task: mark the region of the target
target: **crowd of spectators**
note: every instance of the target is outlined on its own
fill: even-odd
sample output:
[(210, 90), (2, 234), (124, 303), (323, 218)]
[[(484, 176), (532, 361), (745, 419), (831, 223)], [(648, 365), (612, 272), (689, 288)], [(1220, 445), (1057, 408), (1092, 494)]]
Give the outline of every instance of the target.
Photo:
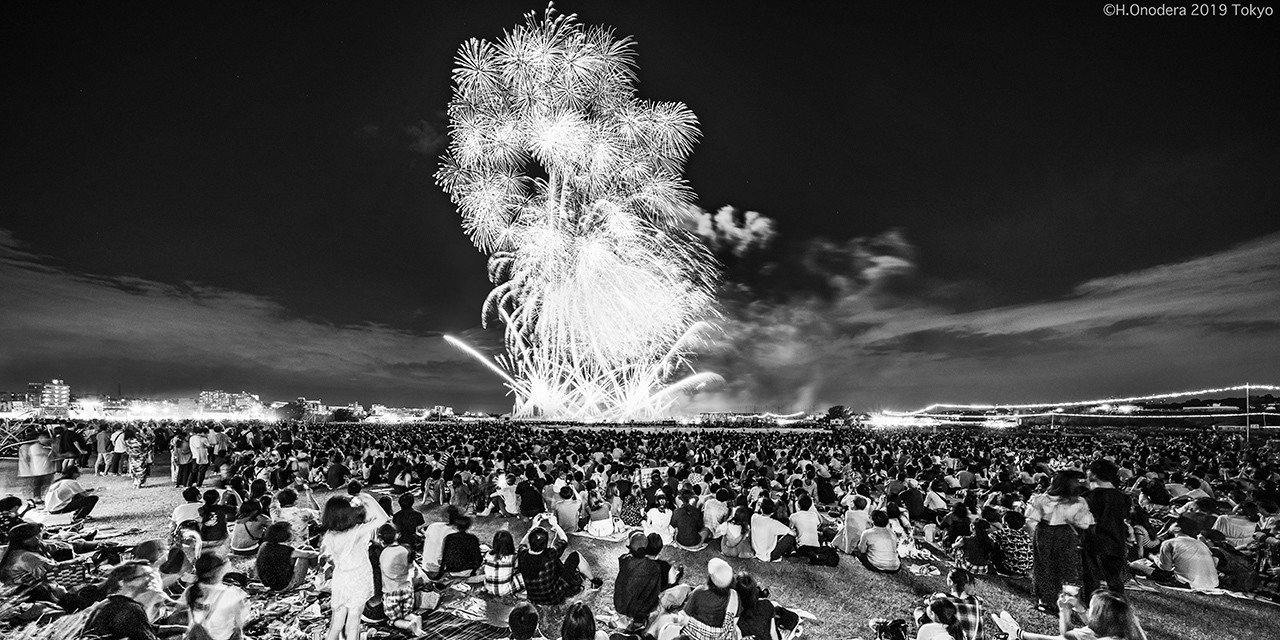
[[(632, 636), (720, 638), (730, 629), (755, 638), (782, 638), (802, 622), (785, 603), (775, 603), (751, 571), (735, 571), (722, 557), (819, 565), (840, 564), (841, 553), (873, 572), (899, 573), (909, 560), (942, 553), (953, 562), (948, 591), (923, 602), (915, 618), (917, 637), (975, 640), (990, 632), (989, 613), (970, 587), (979, 579), (1029, 578), (1039, 609), (1060, 619), (1062, 633), (1077, 638), (1075, 616), (1098, 637), (1144, 638), (1123, 591), (1134, 575), (1157, 584), (1200, 590), (1254, 591), (1276, 573), (1280, 494), (1275, 453), (1225, 434), (1113, 440), (980, 430), (784, 432), (584, 429), (548, 430), (499, 424), (360, 425), (83, 423), (40, 428), (19, 449), (20, 475), (30, 479), (31, 498), (0, 498), (0, 576), (6, 584), (34, 583), (42, 600), (70, 611), (107, 596), (88, 623), (93, 629), (146, 639), (199, 627), (202, 637), (224, 640), (242, 632), (248, 604), (240, 585), (252, 579), (279, 593), (308, 587), (329, 593), (329, 640), (359, 638), (363, 618), (383, 621), (412, 636), (423, 632), (420, 612), (433, 606), (442, 585), (467, 583), (508, 607), (511, 638), (530, 638), (545, 607), (564, 607), (563, 638), (605, 636), (604, 626), (574, 597), (603, 585), (603, 577), (574, 546), (570, 534), (626, 541), (613, 591), (614, 631)], [(156, 453), (167, 453), (176, 498), (169, 532), (132, 550), (133, 558), (77, 591), (51, 580), (59, 558), (101, 552), (90, 539), (77, 538), (99, 499), (76, 482), (82, 467), (147, 483)], [(687, 584), (683, 568), (663, 559), (664, 548), (709, 549), (706, 584)], [(471, 530), (475, 518), (526, 518), (531, 526), (520, 541), (505, 529), (483, 542)], [(31, 511), (72, 514), (68, 542), (53, 543), (40, 525), (25, 521)], [(1033, 638), (1010, 619), (995, 620), (1003, 632)], [(313, 492), (336, 491), (321, 506)], [(248, 571), (236, 571), (236, 557), (247, 559)], [(443, 518), (427, 525), (432, 509)]]

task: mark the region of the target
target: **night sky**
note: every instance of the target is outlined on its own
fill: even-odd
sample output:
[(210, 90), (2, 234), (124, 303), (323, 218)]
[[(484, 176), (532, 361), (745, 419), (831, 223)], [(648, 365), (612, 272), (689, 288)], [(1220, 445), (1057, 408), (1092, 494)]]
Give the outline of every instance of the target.
[[(1096, 3), (822, 3), (800, 10), (779, 2), (581, 2), (556, 5), (637, 40), (641, 97), (685, 102), (700, 118), (703, 137), (685, 173), (705, 210), (753, 211), (774, 221), (763, 248), (741, 257), (726, 253), (721, 333), (697, 364), (725, 375), (725, 386), (689, 400), (696, 409), (905, 408), (933, 401), (1030, 401), (1280, 381), (1280, 50), (1276, 18), (1105, 17)], [(268, 398), (509, 410), (500, 381), (442, 342), (446, 331), (494, 346), (496, 333), (479, 330), (480, 306), (489, 289), (483, 256), (473, 248), (432, 176), (445, 143), (453, 55), (466, 38), (495, 39), (540, 3), (5, 3), (2, 37), (6, 70), (0, 206), (0, 390), (21, 390), (27, 381), (64, 377), (76, 391), (174, 397), (212, 388), (255, 391)]]

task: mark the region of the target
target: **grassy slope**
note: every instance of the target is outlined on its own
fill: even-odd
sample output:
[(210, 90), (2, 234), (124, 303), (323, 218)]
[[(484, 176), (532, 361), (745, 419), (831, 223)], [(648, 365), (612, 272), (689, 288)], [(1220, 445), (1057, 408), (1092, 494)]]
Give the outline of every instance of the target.
[[(910, 612), (926, 594), (944, 589), (942, 577), (918, 577), (904, 571), (897, 575), (876, 574), (866, 570), (851, 557), (841, 555), (841, 567), (831, 568), (727, 558), (734, 569), (751, 571), (779, 603), (810, 610), (820, 622), (807, 625), (807, 638), (838, 640), (872, 637), (865, 624), (871, 617), (910, 618)], [(1234, 638), (1280, 638), (1280, 607), (1221, 596), (1205, 596), (1167, 591), (1159, 593), (1131, 593), (1151, 639), (1220, 640)], [(119, 538), (129, 544), (163, 533), (169, 512), (181, 501), (178, 491), (168, 484), (168, 469), (160, 466), (157, 480), (165, 483), (134, 491), (128, 478), (81, 477), (85, 487), (101, 487), (103, 498), (97, 510), (97, 526), (124, 530), (136, 526), (148, 533)], [(996, 577), (979, 582), (978, 593), (992, 611), (1006, 609), (1030, 631), (1056, 632), (1056, 621), (1033, 609), (1028, 584), (1008, 583)], [(604, 588), (586, 597), (596, 611), (612, 613), (612, 582), (623, 545), (574, 537), (573, 548), (580, 550), (605, 581)], [(715, 555), (712, 548), (695, 554), (672, 548), (664, 552), (664, 558), (687, 567), (686, 580), (695, 585), (705, 580), (706, 562)], [(486, 543), (500, 526), (509, 526), (518, 539), (528, 527), (527, 523), (512, 519), (482, 518), (472, 530)], [(26, 482), (19, 483), (14, 460), (0, 460), (0, 495), (11, 493), (27, 497)]]

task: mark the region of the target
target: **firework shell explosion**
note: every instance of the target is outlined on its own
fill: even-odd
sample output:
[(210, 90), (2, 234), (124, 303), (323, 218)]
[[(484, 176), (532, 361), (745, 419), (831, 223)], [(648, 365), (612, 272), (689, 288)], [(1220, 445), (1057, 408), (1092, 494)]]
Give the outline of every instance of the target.
[(663, 416), (684, 392), (719, 379), (715, 374), (695, 372), (688, 360), (716, 317), (714, 291), (718, 267), (704, 246), (682, 229), (694, 194), (680, 175), (699, 135), (696, 116), (683, 104), (637, 99), (633, 42), (602, 27), (588, 27), (549, 8), (541, 18), (534, 14), (494, 43), (472, 39), (460, 47), (453, 76), (454, 96), (449, 106), (450, 142), (436, 179), (460, 210), (463, 228), (477, 248), (489, 256), (489, 277), (495, 286), (483, 305), (482, 320), (503, 322), (506, 353), (493, 362), (455, 339), (449, 339), (501, 374), (515, 396), (515, 415), (594, 420), (620, 420)]

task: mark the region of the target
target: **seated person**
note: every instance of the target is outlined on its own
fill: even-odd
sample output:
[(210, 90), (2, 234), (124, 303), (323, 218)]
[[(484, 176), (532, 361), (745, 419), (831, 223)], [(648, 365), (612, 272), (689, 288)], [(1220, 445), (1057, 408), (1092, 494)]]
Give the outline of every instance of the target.
[(292, 524), (286, 521), (273, 522), (266, 530), (263, 542), (257, 552), (256, 571), (259, 579), (272, 591), (286, 591), (300, 586), (306, 582), (309, 569), (318, 564), (319, 551), (291, 546), (293, 538)]
[(299, 496), (296, 490), (292, 488), (284, 488), (276, 494), (274, 502), (269, 512), (272, 521), (286, 521), (290, 523), (292, 535), (300, 545), (314, 546), (315, 542), (312, 536), (312, 529), (320, 526), (320, 510), (309, 485), (303, 485), (310, 507), (297, 505)]
[(1164, 584), (1187, 585), (1194, 589), (1216, 589), (1219, 584), (1217, 567), (1210, 549), (1197, 538), (1202, 529), (1197, 520), (1180, 515), (1170, 526), (1169, 531), (1175, 536), (1161, 543), (1154, 568), (1140, 560), (1129, 565), (1136, 571), (1146, 574), (1153, 580)]
[(445, 506), (445, 521), (432, 523), (426, 527), (423, 537), (423, 546), (422, 561), (424, 569), (431, 575), (437, 575), (440, 569), (443, 553), (443, 547), (445, 538), (452, 533), (457, 531), (457, 523), (463, 516), (462, 512), (454, 505)]
[(772, 500), (768, 498), (761, 498), (759, 506), (759, 510), (751, 516), (749, 529), (754, 556), (759, 559), (769, 561), (778, 561), (795, 550), (796, 538), (790, 527), (770, 516), (775, 512), (775, 506)]
[(583, 503), (577, 498), (577, 494), (571, 486), (567, 485), (561, 487), (558, 494), (559, 498), (551, 509), (555, 514), (559, 526), (567, 533), (577, 532), (579, 528), (579, 518)]
[(201, 493), (198, 488), (189, 486), (184, 489), (182, 495), (185, 502), (174, 509), (171, 516), (171, 525), (176, 529), (183, 522), (194, 520), (199, 520), (200, 516), (199, 512), (202, 505)]
[[(151, 575), (151, 581), (145, 590), (132, 597), (143, 606), (149, 621), (154, 624), (159, 624), (170, 617), (182, 607), (181, 603), (171, 598), (166, 594), (160, 570), (160, 566), (169, 555), (169, 545), (165, 540), (153, 539), (137, 544), (133, 550), (133, 555), (136, 560), (146, 563)], [(185, 625), (180, 630), (185, 632)]]
[(508, 629), (510, 633), (509, 640), (547, 640), (538, 632), (539, 620), (538, 609), (531, 603), (523, 602), (512, 609), (508, 617)]
[(90, 515), (99, 500), (98, 496), (91, 494), (92, 489), (85, 489), (78, 481), (80, 474), (79, 467), (72, 465), (63, 469), (60, 479), (52, 484), (45, 494), (45, 508), (48, 513), (55, 514), (72, 513), (75, 520), (80, 521), (90, 519)]
[(1003, 526), (992, 530), (991, 537), (1000, 551), (994, 556), (994, 568), (998, 574), (1009, 576), (1025, 576), (1030, 574), (1033, 560), (1031, 535), (1025, 529), (1026, 520), (1024, 515), (1015, 510), (1010, 510), (1005, 512), (1002, 518)]
[(105, 589), (108, 594), (104, 603), (90, 615), (83, 630), (83, 635), (136, 640), (157, 640), (159, 636), (156, 628), (149, 619), (143, 606), (137, 600), (147, 589), (153, 576), (145, 561), (135, 561), (124, 563), (112, 569), (107, 578)]
[(882, 510), (872, 511), (872, 528), (864, 531), (858, 542), (856, 549), (864, 565), (873, 571), (892, 573), (896, 572), (902, 567), (898, 553), (898, 538), (889, 528), (889, 516)]
[(479, 540), (475, 535), (469, 532), (472, 521), (468, 516), (460, 516), (454, 524), (456, 531), (446, 536), (443, 544), (441, 565), (440, 569), (442, 573), (455, 578), (470, 578), (478, 573), (483, 563), (483, 558)]
[(679, 496), (680, 506), (673, 511), (671, 518), (671, 524), (675, 531), (674, 540), (676, 544), (688, 548), (697, 547), (707, 540), (708, 532), (704, 525), (704, 518), (702, 510), (695, 505), (695, 494), (690, 490), (683, 490)]
[(23, 516), (34, 507), (28, 504), (25, 509), (23, 500), (16, 496), (10, 495), (0, 499), (0, 545), (8, 545), (8, 533), (11, 528), (25, 522)]
[(662, 547), (661, 537), (655, 534), (651, 536), (657, 544), (656, 553), (651, 547), (651, 540), (642, 533), (636, 532), (631, 535), (628, 547), (630, 551), (619, 558), (619, 568), (614, 589), (614, 606), (617, 613), (632, 620), (631, 628), (643, 628), (658, 609), (661, 594), (679, 581), (683, 571), (672, 568), (670, 564), (656, 558)]
[(230, 541), (230, 551), (239, 556), (256, 556), (266, 530), (272, 523), (271, 519), (263, 513), (261, 503), (257, 500), (247, 500), (240, 505)]
[(421, 512), (414, 508), (415, 499), (412, 493), (403, 493), (397, 499), (399, 510), (392, 516), (391, 520), (400, 533), (401, 539), (412, 551), (422, 547), (422, 537), (419, 529), (425, 525), (425, 517)]
[(527, 535), (527, 547), (522, 545), (518, 553), (518, 564), (530, 602), (543, 605), (559, 605), (569, 597), (583, 591), (584, 580), (590, 580), (594, 589), (603, 585), (600, 579), (594, 577), (586, 560), (576, 551), (570, 552), (562, 561), (561, 557), (568, 544), (549, 545), (549, 535), (546, 529), (534, 526)]
[(386, 619), (397, 628), (405, 631), (414, 636), (422, 635), (422, 620), (414, 611), (417, 605), (416, 584), (425, 582), (425, 576), (419, 576), (412, 558), (412, 552), (401, 538), (400, 533), (394, 524), (386, 523), (379, 528), (377, 534), (384, 546), (378, 560), (381, 575), (382, 599)]
[(737, 624), (743, 638), (750, 637), (760, 640), (768, 640), (780, 637), (780, 631), (792, 631), (799, 625), (799, 617), (796, 613), (777, 605), (768, 599), (768, 590), (759, 587), (755, 579), (750, 573), (742, 572), (735, 575), (734, 588), (739, 598), (739, 611)]

